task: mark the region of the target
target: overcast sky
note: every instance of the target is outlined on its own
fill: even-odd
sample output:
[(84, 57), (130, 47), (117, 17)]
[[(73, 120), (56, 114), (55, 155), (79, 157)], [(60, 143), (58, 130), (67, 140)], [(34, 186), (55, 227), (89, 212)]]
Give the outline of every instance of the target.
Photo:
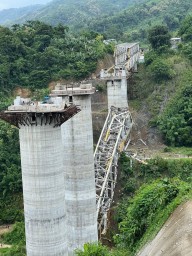
[(25, 6), (39, 4), (44, 4), (49, 2), (52, 0), (0, 0), (0, 10), (4, 9), (15, 8), (23, 7)]

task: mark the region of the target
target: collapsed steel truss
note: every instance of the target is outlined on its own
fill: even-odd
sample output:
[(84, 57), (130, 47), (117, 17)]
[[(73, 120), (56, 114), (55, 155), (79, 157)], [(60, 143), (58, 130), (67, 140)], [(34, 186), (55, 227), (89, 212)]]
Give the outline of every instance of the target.
[(132, 127), (132, 120), (131, 115), (127, 108), (117, 108), (112, 106), (109, 112), (104, 125), (97, 145), (95, 150), (94, 157), (95, 172), (96, 192), (97, 209), (98, 225), (98, 229), (100, 234), (106, 233), (107, 227), (107, 215), (113, 200), (114, 191), (117, 179), (117, 172), (119, 153), (124, 150), (129, 139), (129, 135)]

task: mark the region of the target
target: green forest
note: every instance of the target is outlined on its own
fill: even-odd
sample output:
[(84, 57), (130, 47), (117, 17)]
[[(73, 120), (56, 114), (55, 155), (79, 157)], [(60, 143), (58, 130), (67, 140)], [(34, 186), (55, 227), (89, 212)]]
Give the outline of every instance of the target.
[(98, 20), (93, 20), (90, 24), (91, 29), (99, 32), (104, 34), (108, 38), (116, 38), (123, 41), (135, 41), (137, 40), (143, 43), (144, 45), (148, 43), (148, 30), (153, 26), (162, 24), (167, 26), (170, 31), (176, 32), (185, 16), (191, 13), (192, 9), (192, 3), (190, 0), (182, 1), (173, 0), (169, 0), (153, 1), (149, 0), (142, 3), (137, 3), (133, 6), (129, 8), (110, 16), (108, 15), (102, 19)]
[[(118, 1), (113, 1), (111, 13), (99, 20), (91, 19), (89, 30), (85, 22), (83, 29), (81, 22), (73, 26), (73, 30), (60, 21), (51, 25), (42, 21), (28, 21), (22, 24), (16, 24), (9, 27), (0, 26), (0, 110), (5, 109), (12, 102), (16, 88), (27, 88), (33, 97), (37, 98), (48, 92), (48, 86), (51, 82), (60, 81), (78, 81), (89, 78), (96, 69), (98, 61), (103, 59), (106, 54), (113, 54), (114, 44), (104, 45), (103, 38), (114, 38), (120, 42), (142, 40), (145, 50), (145, 63), (138, 65), (138, 73), (134, 74), (131, 82), (135, 92), (129, 102), (132, 108), (138, 110), (145, 104), (150, 116), (149, 126), (157, 128), (163, 137), (167, 152), (177, 150), (179, 146), (185, 151), (187, 156), (192, 156), (192, 16), (188, 14), (192, 7), (191, 1), (164, 0), (160, 1), (141, 1), (138, 7), (132, 6), (115, 14), (115, 6)], [(177, 160), (166, 160), (158, 157), (147, 161), (147, 164), (141, 164), (135, 161), (131, 168), (130, 159), (122, 154), (119, 162), (121, 173), (119, 180), (121, 187), (118, 204), (113, 207), (115, 226), (109, 230), (107, 236), (111, 242), (110, 247), (100, 244), (85, 244), (84, 251), (78, 250), (76, 256), (133, 256), (148, 241), (156, 234), (176, 207), (183, 202), (192, 198), (191, 190), (192, 180), (192, 162), (190, 158)], [(10, 232), (0, 236), (0, 243), (9, 244), (13, 247), (6, 249), (0, 249), (0, 255), (11, 256), (25, 256), (25, 242), (21, 169), (20, 162), (18, 130), (0, 120), (0, 225), (14, 225)], [(170, 39), (173, 35), (183, 38), (176, 51), (170, 48)], [(128, 7), (127, 1), (122, 1), (122, 9)], [(135, 1), (129, 1), (130, 6)], [(109, 1), (105, 8), (109, 7)]]
[(147, 37), (148, 31), (152, 26), (162, 24), (166, 25), (170, 31), (176, 33), (183, 19), (192, 12), (192, 4), (190, 0), (131, 0), (127, 1), (123, 0), (116, 0), (112, 1), (106, 0), (95, 0), (89, 1), (83, 0), (79, 1), (75, 0), (71, 1), (55, 0), (43, 6), (32, 6), (31, 9), (27, 6), (26, 15), (24, 8), (16, 9), (11, 9), (0, 11), (0, 24), (5, 24), (9, 25), (18, 24), (23, 24), (30, 20), (38, 20), (54, 26), (61, 24), (65, 26), (69, 26), (75, 33), (81, 31), (88, 31), (92, 30), (103, 34), (106, 39), (114, 38), (123, 42), (126, 41), (140, 41), (144, 46), (148, 44)]
[(0, 11), (0, 24), (11, 25), (17, 23), (22, 24), (29, 20), (37, 20), (48, 23), (54, 26), (60, 24), (67, 25), (76, 29), (80, 26), (82, 28), (88, 26), (89, 22), (94, 18), (102, 17), (104, 15), (111, 15), (124, 9), (136, 3), (141, 3), (147, 0), (112, 0), (114, 1), (106, 0), (93, 0), (89, 1), (85, 0), (70, 0), (72, 1), (64, 0), (54, 0), (49, 2), (45, 5), (34, 5), (16, 9), (9, 9)]
[(22, 25), (13, 25), (11, 29), (4, 27), (0, 27), (0, 54), (1, 58), (0, 63), (1, 84), (0, 85), (2, 90), (7, 90), (12, 89), (18, 86), (28, 87), (32, 89), (37, 87), (37, 89), (46, 87), (48, 83), (53, 80), (66, 79), (78, 80), (88, 76), (96, 69), (97, 62), (99, 58), (103, 58), (107, 52), (112, 53), (112, 48), (109, 46), (105, 46), (102, 42), (102, 37), (97, 33), (82, 33), (78, 37), (68, 33), (68, 27), (61, 25), (61, 24), (54, 27), (38, 21), (29, 21)]

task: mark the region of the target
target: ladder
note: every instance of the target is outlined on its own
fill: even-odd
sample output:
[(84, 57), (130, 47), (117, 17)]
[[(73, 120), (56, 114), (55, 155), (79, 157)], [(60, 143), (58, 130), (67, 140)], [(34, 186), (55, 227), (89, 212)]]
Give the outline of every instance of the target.
[(104, 125), (98, 142), (95, 150), (94, 157), (95, 178), (96, 188), (97, 217), (98, 219), (98, 229), (100, 234), (105, 234), (107, 230), (107, 215), (111, 205), (113, 201), (114, 191), (117, 180), (118, 165), (118, 161), (120, 153), (125, 150), (130, 142), (129, 136), (133, 124), (131, 115), (128, 108), (117, 108), (113, 106), (110, 109)]

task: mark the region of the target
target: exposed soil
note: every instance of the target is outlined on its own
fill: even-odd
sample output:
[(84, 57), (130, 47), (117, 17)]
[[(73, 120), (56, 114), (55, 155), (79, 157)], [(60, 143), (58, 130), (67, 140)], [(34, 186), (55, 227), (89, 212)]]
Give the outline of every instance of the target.
[[(3, 225), (1, 226), (0, 227), (0, 238), (1, 236), (2, 235), (11, 231), (13, 227), (13, 225)], [(10, 245), (9, 245), (1, 243), (1, 240), (0, 243), (0, 249), (3, 248), (9, 248), (12, 246)]]
[(175, 256), (192, 256), (192, 200), (179, 206), (171, 215), (167, 221), (154, 239), (150, 242), (139, 252), (137, 256)]

